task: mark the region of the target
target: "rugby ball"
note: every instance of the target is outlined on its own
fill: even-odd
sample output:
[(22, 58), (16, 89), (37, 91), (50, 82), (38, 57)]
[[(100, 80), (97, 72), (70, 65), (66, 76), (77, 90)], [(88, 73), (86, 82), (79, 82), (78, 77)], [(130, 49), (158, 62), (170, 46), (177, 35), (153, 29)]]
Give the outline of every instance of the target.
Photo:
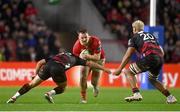
[(85, 49), (83, 50), (82, 50), (79, 56), (80, 58), (84, 59), (83, 56), (85, 54), (90, 54), (89, 50)]

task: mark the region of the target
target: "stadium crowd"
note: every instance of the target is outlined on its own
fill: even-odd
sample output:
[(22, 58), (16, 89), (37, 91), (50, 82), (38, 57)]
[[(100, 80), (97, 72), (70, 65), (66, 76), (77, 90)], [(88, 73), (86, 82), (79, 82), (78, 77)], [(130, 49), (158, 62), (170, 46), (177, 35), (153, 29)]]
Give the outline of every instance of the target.
[(38, 11), (35, 7), (32, 1), (33, 0), (1, 0), (0, 3), (0, 61), (36, 61), (46, 57), (52, 54), (56, 54), (58, 51), (61, 44), (55, 32), (52, 32), (46, 25), (43, 20), (38, 17)]
[[(118, 39), (126, 46), (127, 46), (127, 42), (129, 38), (132, 34), (130, 34), (131, 30), (132, 30), (130, 24), (135, 20), (139, 19), (145, 22), (145, 24), (149, 24), (149, 10), (150, 5), (149, 0), (93, 0), (93, 1), (97, 8), (105, 19), (104, 25), (111, 29), (111, 31), (117, 35)], [(158, 0), (157, 7), (157, 25), (163, 25), (165, 29), (165, 37), (164, 50), (166, 55), (165, 56), (165, 62), (168, 63), (180, 63), (180, 0)]]
[[(0, 3), (0, 61), (36, 61), (47, 56), (52, 54), (56, 54), (61, 45), (58, 36), (55, 32), (51, 31), (46, 25), (44, 21), (38, 17), (38, 11), (33, 4), (32, 0), (1, 0)], [(133, 20), (139, 19), (145, 22), (147, 25), (149, 21), (149, 0), (92, 0), (99, 10), (105, 19), (104, 26), (110, 28), (112, 32), (116, 34), (119, 40), (126, 46), (128, 40), (131, 35), (131, 24)], [(157, 11), (157, 25), (164, 25), (165, 29), (165, 41), (164, 45), (165, 57), (165, 63), (180, 63), (180, 0), (158, 0)]]

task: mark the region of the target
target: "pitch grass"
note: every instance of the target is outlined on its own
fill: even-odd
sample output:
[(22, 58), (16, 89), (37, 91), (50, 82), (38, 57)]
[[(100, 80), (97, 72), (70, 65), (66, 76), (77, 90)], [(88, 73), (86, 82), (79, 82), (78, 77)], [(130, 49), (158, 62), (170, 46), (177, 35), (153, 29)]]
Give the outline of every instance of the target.
[[(86, 104), (81, 104), (79, 103), (80, 99), (79, 94), (79, 88), (67, 88), (66, 92), (63, 94), (55, 96), (55, 104), (48, 104), (46, 100), (44, 98), (44, 93), (52, 88), (46, 87), (39, 87), (35, 88), (20, 98), (19, 98), (15, 104), (6, 104), (6, 102), (10, 96), (11, 97), (19, 88), (20, 87), (0, 87), (0, 111), (61, 111), (113, 111), (172, 111), (176, 110), (176, 111), (180, 110), (180, 103), (174, 104), (166, 104), (166, 100), (164, 96), (163, 96), (156, 90), (142, 90), (141, 92), (144, 98), (143, 101), (139, 102), (133, 102), (129, 103), (124, 101), (124, 97), (128, 96), (132, 93), (131, 92), (129, 88), (101, 88), (100, 91), (100, 95), (96, 98), (93, 97), (92, 89), (90, 87), (88, 90), (88, 103)], [(180, 89), (171, 89), (171, 92), (176, 96), (179, 101), (180, 99)]]

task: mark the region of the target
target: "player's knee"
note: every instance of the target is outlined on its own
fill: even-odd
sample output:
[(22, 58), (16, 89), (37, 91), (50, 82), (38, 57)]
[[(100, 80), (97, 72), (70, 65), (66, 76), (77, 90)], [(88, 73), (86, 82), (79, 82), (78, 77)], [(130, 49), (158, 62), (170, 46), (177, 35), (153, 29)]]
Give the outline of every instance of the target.
[(125, 73), (126, 77), (134, 76), (134, 74), (128, 69), (126, 70), (124, 70), (124, 75)]
[(98, 80), (91, 80), (91, 84), (93, 85), (97, 85)]
[(91, 77), (91, 84), (93, 85), (97, 85), (97, 84), (99, 80), (99, 76), (95, 76), (97, 77)]
[(31, 82), (27, 85), (30, 85), (28, 86), (32, 88), (35, 87), (36, 84), (33, 82)]
[(81, 71), (80, 71), (83, 76), (87, 76), (87, 75), (89, 72), (89, 67), (85, 67), (81, 68)]
[(81, 75), (80, 79), (83, 81), (86, 81), (87, 79), (88, 78), (84, 75)]
[(30, 87), (33, 88), (37, 86), (39, 84), (35, 81), (31, 81), (29, 84)]
[(153, 83), (157, 81), (157, 78), (152, 76), (149, 76), (148, 78), (149, 82)]

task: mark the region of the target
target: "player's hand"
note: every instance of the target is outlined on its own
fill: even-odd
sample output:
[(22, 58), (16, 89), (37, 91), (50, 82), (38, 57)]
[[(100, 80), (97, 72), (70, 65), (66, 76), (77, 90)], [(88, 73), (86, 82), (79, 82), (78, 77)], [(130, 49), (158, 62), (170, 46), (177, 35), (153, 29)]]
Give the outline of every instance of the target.
[(122, 71), (120, 70), (115, 70), (115, 72), (114, 70), (112, 74), (118, 76), (119, 76)]
[(33, 80), (36, 76), (36, 74), (35, 74), (31, 76), (31, 80)]
[(82, 58), (84, 59), (88, 59), (88, 55), (86, 54), (82, 54)]

